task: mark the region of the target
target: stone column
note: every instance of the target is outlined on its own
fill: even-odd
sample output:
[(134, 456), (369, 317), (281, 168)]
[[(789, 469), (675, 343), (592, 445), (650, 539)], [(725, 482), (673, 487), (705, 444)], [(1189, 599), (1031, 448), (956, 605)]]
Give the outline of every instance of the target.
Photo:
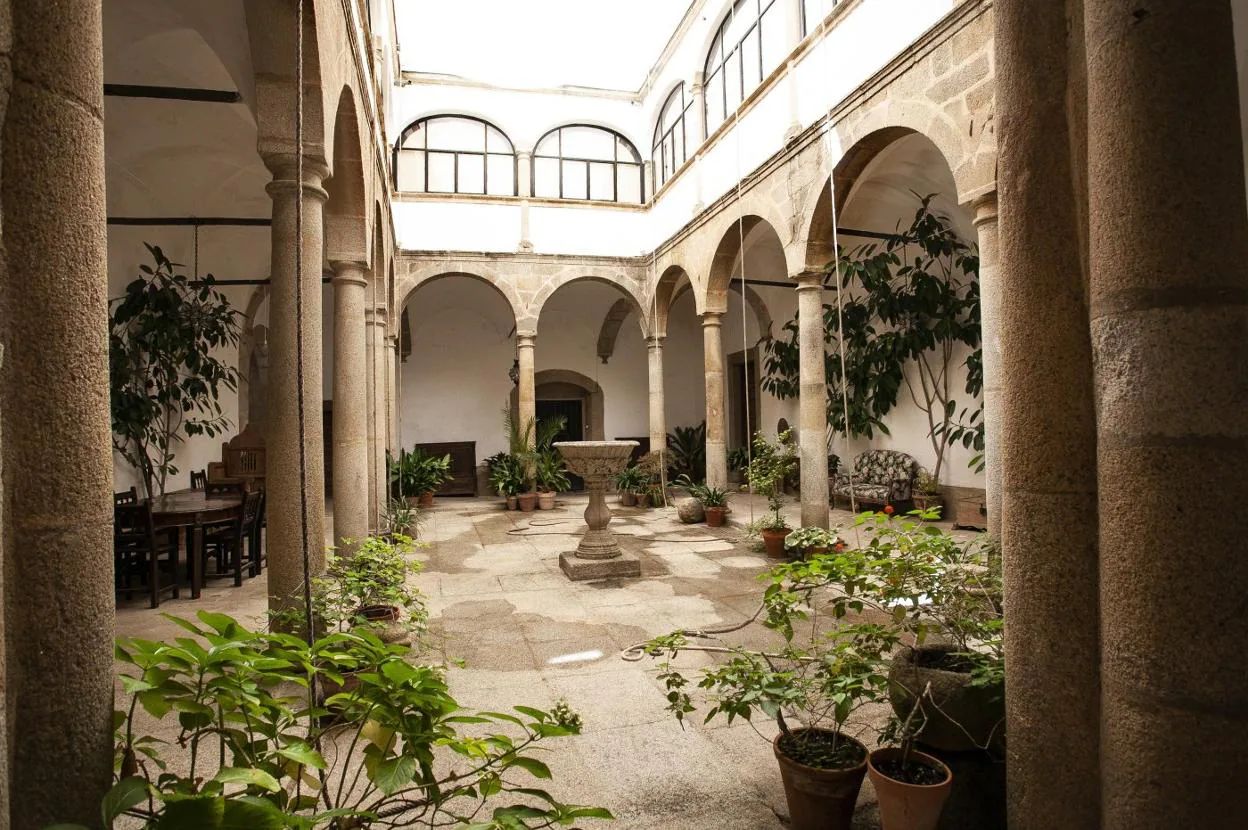
[(4, 341), (2, 392), (4, 483), (6, 685), (12, 810), (0, 818), (1, 826), (29, 830), (64, 821), (98, 827), (101, 799), (111, 784), (114, 626), (107, 283), (101, 10), (99, 0), (12, 0), (11, 15), (0, 13), (0, 41), (13, 46), (0, 55), (0, 71), (7, 78), (11, 61), (12, 87), (4, 86), (2, 201), (7, 264), (0, 278), (0, 335)]
[(516, 341), (519, 375), (517, 406), (518, 427), (522, 431), (532, 425), (529, 435), (529, 444), (532, 448), (536, 435), (535, 359), (535, 332), (517, 331)]
[(665, 398), (663, 357), (663, 342), (665, 338), (660, 335), (647, 336), (648, 356), (649, 405), (649, 429), (650, 451), (665, 453), (666, 447)]
[(334, 304), (333, 445), (334, 543), (343, 553), (348, 550), (344, 540), (362, 541), (368, 534), (369, 478), (367, 377), (365, 310), (367, 282), (364, 262), (333, 262), (333, 293)]
[(706, 483), (711, 487), (726, 488), (728, 483), (726, 445), (726, 431), (724, 397), (724, 362), (721, 327), (723, 311), (706, 311), (702, 316), (704, 340), (705, 395), (706, 403), (706, 458), (707, 472)]
[[(365, 344), (366, 350), (366, 375), (367, 423), (368, 521), (370, 532), (379, 529), (379, 513), (376, 456), (378, 443), (376, 429), (378, 421), (379, 410), (384, 404), (384, 399), (378, 392), (376, 381), (381, 376), (378, 370), (378, 360), (384, 360), (384, 353), (377, 351), (374, 334), (375, 324), (374, 300), (371, 296), (366, 302), (364, 313)], [(370, 288), (369, 294), (375, 295), (375, 285)]]
[(1137, 4), (1085, 0), (1087, 54), (1091, 336), (1097, 387), (1101, 561), (1102, 700), (1101, 733), (1102, 828), (1248, 827), (1244, 786), (1248, 779), (1248, 693), (1244, 679), (1248, 651), (1248, 572), (1244, 533), (1248, 523), (1248, 271), (1248, 227), (1231, 3), (1172, 0)]
[[(267, 549), (269, 564), (269, 604), (271, 609), (301, 608), (305, 544), (313, 575), (324, 570), (324, 501), (321, 278), (323, 258), (323, 206), (328, 197), (321, 184), (328, 170), (322, 163), (305, 158), (303, 183), (297, 182), (294, 156), (265, 159), (275, 176), (267, 189), (272, 199), (270, 327), (271, 389), (268, 420)], [(302, 322), (302, 364), (297, 357), (296, 286), (301, 288)], [(302, 198), (302, 235), (296, 233), (296, 203)], [(295, 248), (297, 240), (301, 242), (302, 269), (296, 273)], [(302, 386), (297, 375), (301, 367)]]
[(689, 111), (689, 131), (686, 136), (687, 144), (686, 152), (688, 156), (695, 156), (698, 149), (707, 138), (706, 119), (705, 73), (700, 71), (694, 73), (690, 89), (692, 101)]
[(807, 272), (798, 276), (797, 296), (800, 352), (800, 424), (801, 526), (829, 528), (829, 482), (827, 464), (827, 384), (825, 370), (825, 352), (823, 304), (823, 273)]
[[(999, 304), (1000, 388), (1001, 540), (1005, 582), (1009, 823), (1011, 830), (1099, 828), (1099, 679), (1096, 442), (1090, 341), (1079, 242), (1082, 237), (1072, 172), (1076, 164), (1069, 145), (1067, 20), (1063, 4), (1002, 0), (995, 6), (999, 167), (999, 293), (1010, 300)], [(1139, 523), (1139, 507), (1114, 518), (1125, 524)]]
[(391, 445), (390, 415), (392, 407), (391, 400), (393, 393), (393, 352), (387, 339), (387, 307), (383, 304), (373, 308), (367, 334), (377, 358), (371, 367), (375, 399), (373, 429), (376, 440), (371, 452), (370, 463), (373, 473), (373, 499), (377, 505), (378, 521), (388, 508), (389, 486), (386, 454)]
[(992, 539), (1000, 540), (1001, 522), (1001, 413), (1000, 336), (999, 331), (1003, 293), (1000, 281), (998, 247), (998, 208), (996, 191), (975, 200), (973, 205), (975, 226), (978, 234), (983, 376), (983, 407), (985, 480), (988, 532)]
[(523, 198), (533, 196), (532, 183), (532, 154), (528, 151), (516, 151), (517, 195)]
[(400, 341), (399, 335), (392, 334), (385, 337), (387, 345), (387, 361), (386, 373), (388, 408), (388, 416), (387, 433), (390, 438), (388, 448), (392, 455), (397, 455), (402, 446), (403, 438), (399, 416), (402, 400)]

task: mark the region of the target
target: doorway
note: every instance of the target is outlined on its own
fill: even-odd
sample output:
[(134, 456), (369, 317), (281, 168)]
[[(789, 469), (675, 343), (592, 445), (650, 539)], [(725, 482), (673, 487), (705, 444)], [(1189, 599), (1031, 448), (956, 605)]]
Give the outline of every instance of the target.
[[(535, 402), (536, 417), (539, 424), (552, 418), (562, 416), (566, 419), (564, 427), (555, 437), (554, 441), (585, 441), (584, 401), (579, 399), (542, 399)], [(573, 491), (580, 491), (584, 489), (584, 479), (569, 473)]]
[(747, 447), (758, 428), (759, 420), (758, 392), (759, 388), (758, 354), (757, 348), (732, 354), (728, 358), (728, 408), (729, 432), (728, 449)]

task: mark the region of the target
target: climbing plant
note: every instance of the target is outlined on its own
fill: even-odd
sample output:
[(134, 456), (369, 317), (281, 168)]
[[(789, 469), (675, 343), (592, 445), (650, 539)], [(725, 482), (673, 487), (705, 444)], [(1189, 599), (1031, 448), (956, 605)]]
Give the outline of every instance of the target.
[(182, 266), (169, 260), (159, 247), (145, 244), (154, 265), (140, 265), (140, 275), (127, 286), (124, 296), (110, 301), (110, 361), (111, 417), (114, 449), (140, 473), (147, 495), (163, 494), (168, 475), (177, 473), (174, 448), (184, 437), (197, 435), (216, 436), (230, 426), (219, 402), (220, 391), (237, 389), (237, 370), (214, 355), (217, 350), (238, 344), (238, 314), (215, 286), (211, 274), (195, 283), (179, 271)]
[[(876, 431), (888, 434), (885, 419), (904, 389), (927, 419), (934, 458), (933, 475), (939, 480), (947, 445), (956, 442), (983, 443), (977, 404), (964, 407), (960, 419), (954, 417), (959, 405), (952, 386), (955, 353), (961, 344), (974, 350), (965, 363), (967, 370), (966, 394), (976, 401), (982, 389), (978, 253), (958, 238), (948, 219), (931, 210), (933, 195), (917, 196), (919, 205), (909, 226), (880, 241), (843, 252), (825, 267), (830, 279), (839, 279), (843, 294), (842, 308), (824, 304), (825, 373), (829, 389), (828, 416), (834, 430), (871, 439)], [(799, 330), (796, 316), (783, 326), (783, 336), (768, 343), (763, 387), (781, 399), (799, 396)], [(838, 331), (844, 336), (844, 360), (838, 342)]]

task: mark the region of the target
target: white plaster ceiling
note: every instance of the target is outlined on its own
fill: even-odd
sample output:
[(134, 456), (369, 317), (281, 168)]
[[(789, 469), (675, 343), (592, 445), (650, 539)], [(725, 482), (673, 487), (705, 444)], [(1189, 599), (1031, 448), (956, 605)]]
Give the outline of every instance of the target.
[(394, 0), (403, 70), (443, 74), (514, 88), (550, 88), (574, 86), (637, 92), (691, 5), (683, 0), (457, 0)]

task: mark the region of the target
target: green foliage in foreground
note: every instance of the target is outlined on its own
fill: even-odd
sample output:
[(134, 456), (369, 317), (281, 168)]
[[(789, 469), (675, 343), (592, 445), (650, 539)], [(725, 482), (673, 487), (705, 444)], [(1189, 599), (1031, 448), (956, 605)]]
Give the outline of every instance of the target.
[[(253, 632), (226, 615), (200, 611), (197, 623), (171, 616), (189, 635), (167, 642), (119, 639), (115, 655), (126, 667), (121, 676), (126, 698), (125, 710), (116, 713), (116, 782), (103, 801), (100, 823), (109, 829), (123, 816), (153, 830), (283, 830), (453, 826), (470, 830), (514, 830), (575, 825), (579, 819), (612, 818), (606, 809), (566, 805), (535, 783), (552, 778), (550, 768), (536, 756), (542, 742), (580, 732), (580, 719), (563, 704), (549, 712), (518, 705), (510, 712), (464, 713), (448, 691), (442, 668), (409, 663), (409, 647), (384, 643), (367, 630), (332, 633), (311, 645), (291, 635)], [(170, 743), (142, 732), (153, 718), (174, 738)], [(310, 679), (321, 690), (314, 705), (308, 706)], [(163, 755), (172, 746), (178, 758)]]

